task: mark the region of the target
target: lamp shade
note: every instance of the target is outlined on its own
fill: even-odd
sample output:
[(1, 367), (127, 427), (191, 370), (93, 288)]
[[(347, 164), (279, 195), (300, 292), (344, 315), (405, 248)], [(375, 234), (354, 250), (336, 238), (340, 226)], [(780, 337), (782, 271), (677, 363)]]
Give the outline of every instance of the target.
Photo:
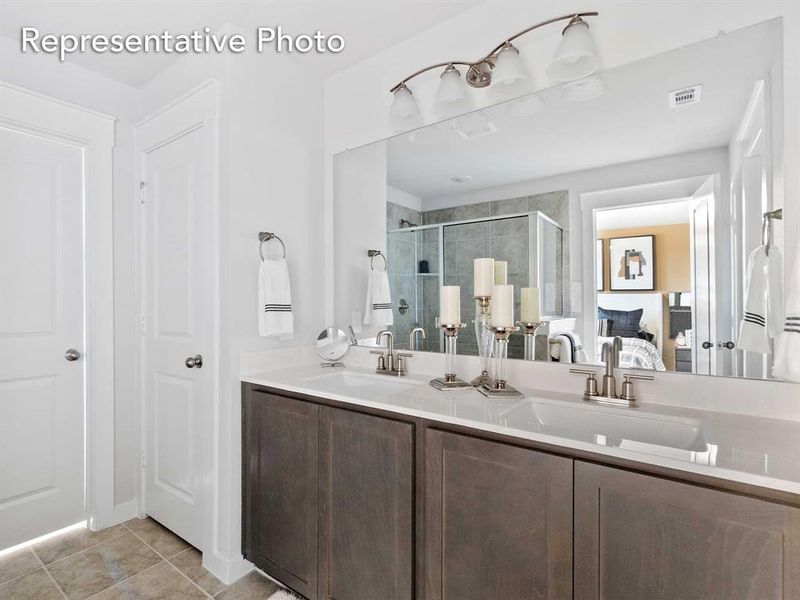
[(442, 117), (449, 117), (463, 112), (472, 108), (472, 101), (465, 84), (459, 72), (453, 65), (449, 65), (441, 75), (434, 106), (434, 110), (437, 116)]
[(596, 72), (599, 67), (599, 60), (592, 40), (590, 36), (588, 23), (579, 18), (572, 20), (563, 33), (561, 41), (553, 60), (546, 70), (548, 77), (553, 81), (559, 82), (572, 81), (586, 77)]
[(402, 131), (417, 127), (421, 125), (423, 121), (422, 116), (419, 110), (411, 92), (403, 83), (395, 91), (389, 114), (391, 125), (394, 131)]
[(603, 80), (599, 74), (596, 74), (585, 78), (567, 83), (563, 85), (563, 97), (566, 101), (573, 102), (579, 102), (588, 101), (599, 97), (605, 94), (607, 90)]
[(490, 92), (496, 99), (505, 99), (520, 95), (528, 90), (531, 84), (531, 78), (517, 49), (512, 44), (506, 44), (498, 53), (494, 69), (492, 73), (492, 80)]

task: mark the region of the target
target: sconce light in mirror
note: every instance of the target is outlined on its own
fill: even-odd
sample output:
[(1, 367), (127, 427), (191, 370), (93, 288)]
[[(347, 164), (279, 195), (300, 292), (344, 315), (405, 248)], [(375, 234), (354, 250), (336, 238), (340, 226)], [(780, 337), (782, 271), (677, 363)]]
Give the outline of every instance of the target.
[(588, 101), (604, 95), (607, 91), (605, 84), (601, 76), (597, 75), (593, 75), (583, 79), (567, 83), (563, 86), (562, 93), (563, 99), (570, 102), (579, 102)]

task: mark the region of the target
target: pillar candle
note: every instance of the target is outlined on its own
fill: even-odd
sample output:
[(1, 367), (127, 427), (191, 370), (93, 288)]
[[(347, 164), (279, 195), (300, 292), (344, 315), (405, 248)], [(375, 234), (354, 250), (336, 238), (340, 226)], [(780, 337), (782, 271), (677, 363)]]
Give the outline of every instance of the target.
[(521, 288), (521, 313), (520, 318), (522, 322), (529, 323), (536, 323), (540, 321), (539, 306), (539, 288)]
[(491, 320), (492, 326), (499, 327), (512, 327), (514, 324), (514, 285), (494, 285), (492, 291), (492, 299)]
[(474, 296), (491, 296), (492, 292), (492, 286), (494, 283), (494, 258), (478, 258), (474, 260)]
[(499, 285), (503, 285), (507, 284), (508, 268), (508, 262), (495, 260), (494, 267), (494, 284)]
[(440, 324), (446, 325), (455, 324), (460, 324), (461, 320), (460, 313), (460, 286), (442, 286), (440, 290)]

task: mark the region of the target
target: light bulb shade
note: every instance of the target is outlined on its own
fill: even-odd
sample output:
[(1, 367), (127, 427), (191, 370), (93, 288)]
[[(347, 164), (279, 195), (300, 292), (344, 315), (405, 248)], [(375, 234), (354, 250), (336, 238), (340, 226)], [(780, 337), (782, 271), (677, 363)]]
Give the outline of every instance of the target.
[(564, 100), (571, 102), (579, 102), (588, 101), (600, 97), (606, 93), (607, 89), (601, 76), (598, 74), (564, 84), (562, 92)]
[(599, 61), (594, 44), (589, 33), (589, 26), (585, 21), (578, 19), (570, 23), (563, 32), (561, 41), (553, 60), (546, 70), (548, 77), (553, 81), (559, 82), (572, 81), (586, 77), (596, 72), (599, 67)]
[(492, 80), (490, 91), (495, 98), (505, 99), (517, 96), (527, 91), (531, 84), (531, 78), (517, 49), (512, 44), (506, 44), (498, 53), (494, 69), (492, 73)]
[(440, 82), (437, 92), (434, 107), (435, 113), (440, 117), (450, 117), (468, 110), (472, 107), (472, 99), (468, 92), (464, 81), (461, 77), (460, 72), (450, 64), (441, 75)]
[(419, 110), (411, 92), (405, 85), (401, 85), (394, 93), (394, 97), (389, 112), (390, 122), (394, 131), (402, 131), (417, 127), (421, 125), (423, 121), (422, 116)]

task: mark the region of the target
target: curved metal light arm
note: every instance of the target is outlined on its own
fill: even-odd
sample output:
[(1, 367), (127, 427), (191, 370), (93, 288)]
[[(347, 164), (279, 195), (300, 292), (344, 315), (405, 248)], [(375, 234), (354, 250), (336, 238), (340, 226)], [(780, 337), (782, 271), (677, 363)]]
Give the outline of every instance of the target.
[(486, 55), (480, 59), (473, 62), (465, 61), (450, 61), (434, 64), (419, 70), (411, 74), (400, 81), (389, 90), (392, 93), (412, 79), (421, 74), (433, 69), (455, 65), (461, 65), (470, 67), (474, 67), (486, 62), (490, 59), (507, 44), (525, 34), (534, 30), (556, 22), (567, 20), (573, 20), (581, 17), (596, 16), (600, 14), (596, 11), (573, 13), (562, 16), (553, 18), (543, 21), (525, 29), (507, 38)]

